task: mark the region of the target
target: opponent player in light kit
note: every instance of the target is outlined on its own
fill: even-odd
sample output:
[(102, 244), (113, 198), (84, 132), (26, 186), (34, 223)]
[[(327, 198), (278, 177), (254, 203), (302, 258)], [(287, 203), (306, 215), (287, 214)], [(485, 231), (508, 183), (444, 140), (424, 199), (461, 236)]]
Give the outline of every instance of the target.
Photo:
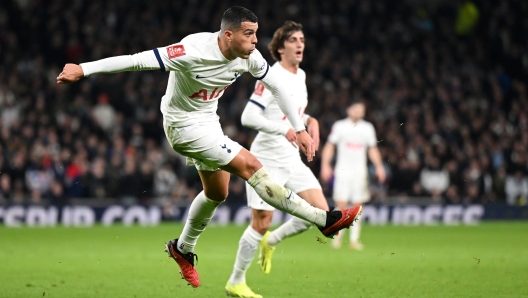
[[(273, 95), (261, 82), (257, 82), (255, 89), (242, 115), (242, 124), (259, 131), (251, 146), (251, 152), (260, 160), (274, 181), (291, 190), (312, 205), (321, 209), (328, 210), (328, 205), (317, 179), (306, 165), (302, 161), (299, 154), (299, 150), (295, 145), (296, 135), (290, 123), (285, 117)], [(300, 233), (310, 228), (312, 223), (297, 217), (293, 217), (271, 233), (268, 232), (275, 208), (262, 200), (250, 185), (246, 185), (248, 205), (251, 209), (252, 215), (251, 223), (244, 232), (240, 240), (233, 271), (225, 287), (227, 294), (236, 297), (262, 297), (251, 290), (246, 283), (246, 272), (254, 257), (257, 247), (260, 247), (260, 266), (265, 275), (271, 271), (271, 259), (276, 245), (286, 238)], [(319, 126), (317, 120), (304, 113), (308, 102), (305, 72), (298, 67), (302, 60), (305, 45), (302, 25), (288, 20), (284, 25), (275, 31), (273, 38), (268, 47), (276, 63), (271, 67), (281, 81), (288, 82), (287, 87), (288, 93), (292, 96), (291, 101), (296, 111), (301, 115), (310, 135), (314, 139), (316, 151), (319, 144)]]
[(81, 64), (67, 64), (57, 78), (59, 84), (72, 83), (86, 76), (98, 73), (113, 73), (127, 71), (156, 70), (170, 71), (168, 86), (161, 102), (166, 137), (175, 151), (187, 157), (187, 161), (197, 167), (204, 189), (192, 202), (187, 220), (179, 239), (170, 240), (166, 245), (166, 251), (178, 264), (183, 278), (194, 288), (200, 285), (199, 275), (194, 266), (194, 248), (198, 238), (212, 218), (216, 207), (227, 198), (230, 172), (247, 181), (264, 201), (278, 209), (316, 224), (325, 236), (332, 237), (340, 230), (349, 226), (358, 217), (359, 209), (352, 208), (341, 211), (327, 211), (313, 207), (290, 190), (283, 187), (272, 180), (256, 157), (223, 134), (216, 111), (219, 97), (242, 73), (249, 72), (273, 93), (281, 109), (292, 124), (298, 145), (311, 162), (315, 153), (313, 141), (306, 131), (302, 121), (291, 102), (290, 97), (279, 78), (255, 48), (258, 25), (254, 13), (242, 7), (234, 6), (223, 12), (220, 32), (191, 34), (175, 44), (131, 55), (118, 56)]
[[(365, 115), (365, 104), (359, 101), (351, 104), (347, 110), (348, 117), (334, 123), (330, 134), (322, 152), (321, 177), (322, 181), (328, 182), (334, 173), (333, 198), (338, 209), (344, 210), (350, 202), (354, 206), (358, 206), (370, 200), (370, 195), (368, 187), (367, 155), (375, 167), (376, 175), (379, 181), (383, 183), (387, 177), (383, 165), (380, 152), (378, 148), (375, 130), (373, 124), (362, 119)], [(356, 250), (363, 250), (363, 245), (359, 240), (361, 224), (360, 220), (352, 226), (350, 233), (350, 248)], [(342, 244), (343, 231), (332, 240), (332, 247), (339, 248)], [(332, 170), (331, 163), (336, 147), (338, 152), (334, 170)]]

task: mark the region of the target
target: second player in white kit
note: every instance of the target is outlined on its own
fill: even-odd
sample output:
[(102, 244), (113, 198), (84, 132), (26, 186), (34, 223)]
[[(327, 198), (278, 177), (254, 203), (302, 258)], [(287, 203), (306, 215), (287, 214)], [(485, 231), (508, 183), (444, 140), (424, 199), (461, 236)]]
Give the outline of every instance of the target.
[[(242, 115), (242, 124), (259, 131), (251, 146), (251, 151), (262, 163), (271, 177), (278, 183), (288, 188), (312, 205), (327, 211), (328, 206), (319, 184), (313, 173), (301, 160), (298, 148), (295, 144), (295, 134), (290, 123), (279, 107), (273, 95), (261, 82), (257, 82), (255, 89), (249, 100)], [(226, 285), (226, 290), (229, 295), (237, 297), (251, 297), (255, 298), (263, 297), (255, 293), (246, 285), (246, 271), (250, 266), (258, 246), (260, 250), (259, 262), (261, 270), (267, 275), (271, 270), (271, 259), (276, 245), (286, 238), (300, 233), (310, 228), (312, 224), (299, 218), (292, 218), (272, 232), (268, 232), (275, 208), (263, 201), (250, 185), (246, 185), (248, 205), (252, 211), (252, 219), (250, 224), (244, 232), (240, 240), (234, 267), (230, 278)], [(304, 48), (304, 37), (301, 25), (288, 20), (283, 26), (276, 30), (272, 40), (268, 47), (276, 62), (271, 68), (282, 82), (287, 82), (286, 88), (291, 97), (291, 102), (294, 108), (302, 118), (318, 148), (319, 128), (317, 120), (304, 113), (308, 103), (308, 97), (305, 72), (299, 68), (299, 64), (302, 60)]]
[[(293, 128), (278, 106), (273, 96), (269, 90), (265, 89), (263, 83), (257, 82), (256, 87), (242, 116), (243, 125), (253, 128), (259, 131), (251, 146), (250, 150), (263, 164), (272, 177), (280, 184), (284, 185), (296, 193), (313, 188), (321, 189), (318, 181), (311, 171), (302, 161), (299, 154), (299, 149), (284, 136)], [(292, 103), (301, 116), (308, 127), (308, 121), (317, 121), (304, 113), (308, 102), (304, 71), (299, 68), (296, 73), (292, 73), (277, 62), (272, 66), (282, 81), (288, 82), (287, 88), (292, 96)], [(254, 209), (272, 211), (276, 209), (262, 200), (251, 187), (247, 185), (246, 189), (248, 202), (248, 206)]]
[(346, 201), (355, 204), (361, 204), (369, 201), (370, 195), (368, 186), (367, 150), (377, 145), (375, 130), (372, 124), (362, 119), (354, 122), (348, 118), (337, 121), (332, 127), (331, 133), (328, 137), (328, 141), (337, 147), (337, 155), (334, 170), (333, 197), (334, 201)]
[[(374, 126), (369, 122), (363, 120), (365, 113), (365, 104), (361, 102), (354, 102), (347, 110), (348, 117), (335, 122), (322, 152), (321, 177), (323, 181), (328, 182), (333, 174), (334, 178), (333, 189), (333, 198), (338, 208), (343, 209), (350, 205), (357, 206), (370, 201), (370, 193), (368, 187), (368, 178), (367, 155), (375, 167), (377, 177), (381, 183), (385, 181), (386, 176), (377, 142)], [(350, 233), (350, 249), (360, 250), (364, 247), (359, 241), (361, 222), (359, 221), (352, 226)], [(341, 246), (344, 233), (340, 233), (332, 242), (335, 249)], [(330, 163), (337, 147), (337, 154), (335, 166), (333, 172)]]

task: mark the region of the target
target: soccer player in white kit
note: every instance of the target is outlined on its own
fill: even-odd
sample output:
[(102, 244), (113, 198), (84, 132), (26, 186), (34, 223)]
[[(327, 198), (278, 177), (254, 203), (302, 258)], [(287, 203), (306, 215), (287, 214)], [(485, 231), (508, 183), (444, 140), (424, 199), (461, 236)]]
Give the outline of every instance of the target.
[[(310, 170), (302, 161), (299, 154), (299, 150), (295, 145), (295, 139), (296, 135), (291, 125), (282, 112), (273, 95), (261, 82), (257, 82), (255, 89), (242, 115), (242, 124), (259, 131), (251, 146), (251, 152), (260, 160), (274, 181), (288, 188), (312, 205), (321, 209), (328, 210), (328, 204), (317, 179)], [(225, 288), (228, 295), (236, 297), (248, 297), (258, 298), (263, 296), (254, 293), (246, 284), (246, 272), (253, 260), (257, 247), (260, 247), (260, 266), (265, 275), (271, 271), (271, 258), (277, 244), (286, 238), (300, 233), (310, 228), (311, 223), (297, 217), (293, 217), (271, 233), (268, 231), (275, 208), (262, 200), (250, 185), (246, 185), (248, 204), (252, 212), (252, 221), (241, 237), (233, 270)], [(275, 31), (273, 38), (268, 47), (273, 57), (277, 61), (272, 67), (280, 80), (288, 83), (287, 88), (292, 97), (291, 101), (296, 111), (301, 115), (309, 133), (315, 141), (315, 147), (317, 151), (319, 139), (319, 126), (317, 120), (304, 113), (308, 102), (305, 72), (298, 67), (302, 60), (305, 43), (301, 25), (288, 20), (284, 25)]]
[[(375, 167), (376, 175), (379, 181), (383, 183), (387, 177), (383, 165), (380, 152), (378, 148), (375, 130), (373, 125), (363, 119), (365, 115), (365, 104), (359, 101), (351, 104), (347, 110), (348, 117), (334, 123), (322, 153), (321, 178), (324, 182), (328, 182), (334, 173), (333, 196), (337, 208), (344, 210), (350, 202), (353, 206), (358, 206), (370, 200), (370, 195), (368, 187), (367, 155)], [(350, 248), (356, 250), (362, 250), (363, 246), (359, 241), (361, 221), (357, 221), (350, 230)], [(343, 231), (332, 240), (332, 247), (339, 248), (342, 244)], [(334, 170), (332, 170), (331, 163), (337, 146), (338, 151)]]
[(166, 137), (175, 151), (187, 157), (188, 164), (194, 164), (198, 170), (204, 189), (192, 202), (186, 222), (180, 237), (166, 243), (166, 250), (179, 266), (183, 278), (194, 288), (200, 285), (199, 275), (194, 266), (194, 248), (198, 238), (212, 218), (217, 206), (227, 198), (230, 172), (247, 181), (264, 200), (278, 209), (302, 218), (317, 225), (325, 237), (331, 237), (350, 224), (359, 215), (356, 209), (329, 212), (313, 207), (294, 193), (273, 181), (256, 157), (223, 134), (216, 112), (219, 99), (225, 90), (244, 72), (248, 72), (261, 81), (275, 96), (278, 104), (294, 128), (297, 143), (310, 161), (314, 155), (314, 142), (306, 131), (302, 121), (290, 101), (290, 97), (275, 74), (255, 47), (256, 42), (257, 18), (254, 13), (242, 7), (234, 6), (224, 12), (220, 32), (191, 34), (175, 44), (131, 55), (118, 56), (81, 64), (67, 64), (57, 78), (59, 84), (73, 83), (85, 76), (98, 73), (113, 73), (127, 71), (153, 70), (170, 71), (168, 86), (161, 102)]

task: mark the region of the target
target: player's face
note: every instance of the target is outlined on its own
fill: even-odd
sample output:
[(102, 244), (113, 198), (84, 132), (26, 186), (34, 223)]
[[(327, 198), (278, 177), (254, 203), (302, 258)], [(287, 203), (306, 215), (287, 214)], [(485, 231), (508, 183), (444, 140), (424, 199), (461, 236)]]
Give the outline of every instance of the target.
[(284, 48), (277, 49), (281, 56), (281, 60), (285, 60), (292, 64), (297, 65), (301, 63), (303, 58), (303, 53), (305, 46), (304, 35), (302, 31), (296, 31), (289, 36), (284, 42)]
[(356, 103), (358, 104), (354, 104), (348, 108), (347, 112), (349, 117), (354, 121), (357, 121), (361, 119), (365, 116), (365, 108), (364, 104), (360, 103)]
[(229, 45), (231, 50), (236, 56), (244, 59), (248, 59), (251, 53), (255, 50), (255, 46), (258, 40), (257, 39), (256, 34), (258, 27), (258, 23), (246, 22), (241, 22), (241, 27), (236, 31), (232, 33), (231, 38)]

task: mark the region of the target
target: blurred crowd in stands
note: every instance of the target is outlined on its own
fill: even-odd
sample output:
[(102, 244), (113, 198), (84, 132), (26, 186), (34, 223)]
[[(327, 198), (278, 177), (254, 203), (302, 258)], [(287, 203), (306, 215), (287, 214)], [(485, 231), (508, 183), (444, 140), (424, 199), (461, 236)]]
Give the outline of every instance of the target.
[[(245, 5), (259, 16), (258, 48), (272, 64), (267, 45), (275, 29), (288, 19), (303, 23), (307, 47), (301, 68), (306, 71), (309, 100), (307, 113), (319, 119), (323, 144), (333, 122), (345, 117), (345, 109), (352, 99), (363, 99), (368, 103), (367, 120), (374, 123), (389, 179), (383, 186), (372, 180), (373, 201), (381, 202), (388, 197), (429, 197), (440, 203), (506, 203), (512, 205), (528, 205), (528, 181), (528, 2), (523, 0), (485, 1), (349, 1), (253, 1)], [(166, 87), (168, 74), (157, 71), (92, 76), (70, 86), (57, 85), (55, 79), (66, 62), (79, 63), (112, 56), (130, 54), (174, 43), (190, 33), (218, 30), (223, 10), (239, 2), (223, 0), (156, 1), (2, 0), (0, 15), (0, 203), (15, 204), (48, 201), (63, 205), (71, 198), (115, 198), (136, 203), (187, 203), (202, 189), (197, 172), (170, 148), (165, 140), (159, 104)], [(256, 81), (247, 73), (227, 90), (221, 100), (218, 112), (226, 134), (248, 148), (256, 133), (241, 126), (240, 116)], [(242, 203), (245, 199), (244, 181), (232, 177), (229, 201)], [(308, 165), (318, 175), (319, 158)], [(328, 195), (332, 186), (323, 185)]]

